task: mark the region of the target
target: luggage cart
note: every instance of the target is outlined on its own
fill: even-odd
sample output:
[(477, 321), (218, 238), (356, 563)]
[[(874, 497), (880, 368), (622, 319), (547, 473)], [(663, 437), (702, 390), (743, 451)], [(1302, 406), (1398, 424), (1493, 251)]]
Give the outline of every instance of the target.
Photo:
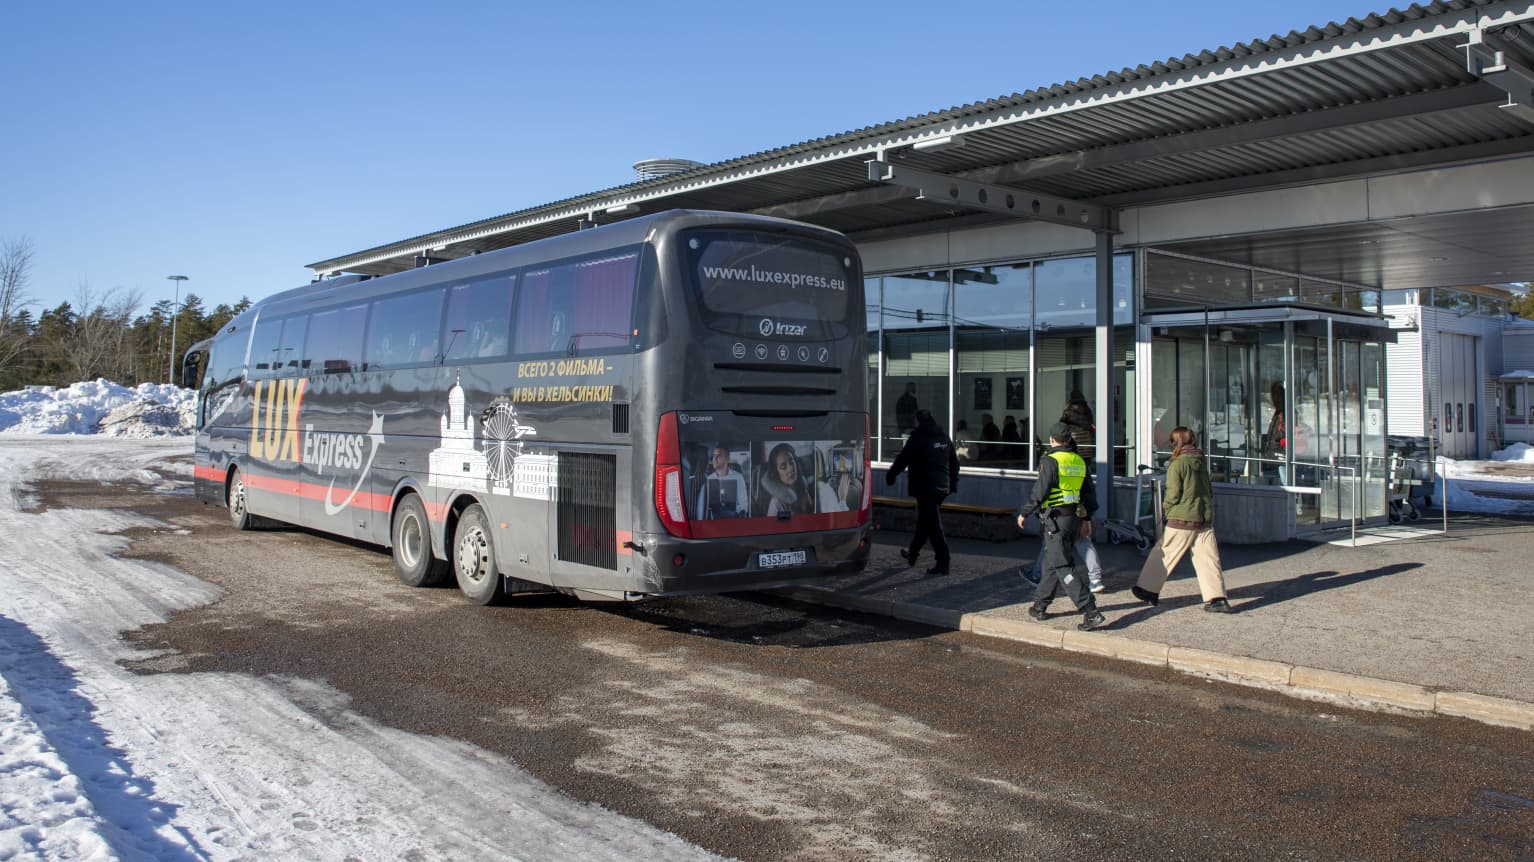
[(1419, 478), (1416, 466), (1409, 460), (1395, 453), (1389, 455), (1389, 469), (1387, 497), (1387, 513), (1390, 523), (1400, 523), (1404, 520), (1419, 521), (1427, 499), (1421, 489), (1425, 483), (1424, 479)]
[(1111, 543), (1133, 542), (1142, 554), (1147, 554), (1155, 542), (1157, 527), (1160, 521), (1161, 491), (1164, 472), (1142, 464), (1137, 467), (1134, 510), (1136, 514), (1132, 522), (1116, 519), (1106, 519), (1103, 524)]

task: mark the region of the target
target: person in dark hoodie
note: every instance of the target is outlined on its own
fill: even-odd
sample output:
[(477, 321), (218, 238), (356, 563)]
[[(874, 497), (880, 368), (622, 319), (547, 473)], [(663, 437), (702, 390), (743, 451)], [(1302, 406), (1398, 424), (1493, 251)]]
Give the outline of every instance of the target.
[(1171, 431), (1170, 440), (1173, 450), (1167, 469), (1163, 508), (1165, 526), (1160, 543), (1152, 549), (1132, 590), (1135, 597), (1152, 606), (1158, 604), (1160, 591), (1170, 573), (1190, 550), (1205, 610), (1217, 613), (1232, 613), (1226, 594), (1217, 541), (1213, 527), (1212, 489), (1206, 463), (1193, 432), (1188, 427), (1178, 426)]
[(1069, 425), (1071, 439), (1075, 441), (1078, 454), (1090, 464), (1095, 460), (1095, 426), (1091, 407), (1079, 393), (1074, 393), (1061, 414), (1060, 422)]
[(1074, 574), (1075, 556), (1074, 545), (1081, 532), (1081, 521), (1098, 508), (1088, 463), (1077, 452), (1070, 450), (1071, 428), (1063, 422), (1054, 425), (1049, 432), (1051, 447), (1041, 461), (1032, 492), (1019, 511), (1017, 522), (1020, 529), (1024, 527), (1028, 516), (1038, 513), (1045, 549), (1044, 566), (1028, 612), (1031, 617), (1041, 621), (1048, 618), (1047, 609), (1059, 589), (1063, 589), (1084, 618), (1077, 628), (1090, 631), (1107, 623), (1085, 581)]
[(916, 412), (916, 427), (887, 472), (886, 483), (893, 485), (901, 473), (910, 470), (907, 484), (908, 494), (916, 500), (916, 527), (909, 549), (900, 552), (907, 565), (914, 565), (924, 544), (930, 539), (936, 558), (935, 565), (926, 571), (932, 575), (948, 575), (950, 570), (950, 551), (943, 532), (939, 510), (941, 502), (958, 488), (959, 464), (953, 443), (925, 408)]

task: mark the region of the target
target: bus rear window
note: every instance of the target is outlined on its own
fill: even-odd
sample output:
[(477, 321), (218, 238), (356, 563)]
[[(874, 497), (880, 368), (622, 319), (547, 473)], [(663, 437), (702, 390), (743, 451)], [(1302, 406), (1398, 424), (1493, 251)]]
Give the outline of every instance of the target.
[(697, 232), (688, 235), (686, 242), (687, 259), (703, 308), (715, 316), (730, 315), (754, 327), (762, 319), (807, 324), (820, 323), (818, 335), (831, 336), (840, 335), (848, 322), (850, 288), (856, 275), (854, 259), (846, 252), (806, 240), (742, 231)]

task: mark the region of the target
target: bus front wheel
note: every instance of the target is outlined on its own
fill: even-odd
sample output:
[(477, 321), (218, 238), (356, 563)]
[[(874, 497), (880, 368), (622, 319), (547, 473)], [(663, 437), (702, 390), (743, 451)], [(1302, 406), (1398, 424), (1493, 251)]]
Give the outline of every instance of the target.
[(433, 557), (428, 522), (424, 505), (418, 495), (408, 494), (401, 501), (394, 514), (391, 529), (393, 563), (399, 580), (407, 586), (416, 587), (434, 586), (445, 580), (448, 567), (446, 563)]
[(473, 504), (463, 511), (455, 531), (453, 546), (453, 566), (459, 588), (470, 601), (480, 605), (494, 605), (505, 597), (503, 581), (497, 567), (489, 520), (480, 504)]
[(250, 514), (247, 507), (246, 488), (242, 473), (236, 469), (231, 475), (226, 492), (226, 503), (231, 523), (236, 530), (252, 530), (256, 526), (255, 517)]

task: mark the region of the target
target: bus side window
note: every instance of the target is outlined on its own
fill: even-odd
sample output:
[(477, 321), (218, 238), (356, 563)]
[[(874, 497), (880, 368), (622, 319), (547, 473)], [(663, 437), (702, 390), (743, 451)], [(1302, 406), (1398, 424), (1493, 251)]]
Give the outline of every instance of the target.
[(372, 303), (364, 358), (366, 370), (407, 366), (435, 362), (438, 352), (438, 335), (440, 331), (444, 291), (438, 288), (382, 298)]
[(356, 305), (315, 314), (310, 323), (304, 354), (306, 368), (329, 374), (348, 373), (361, 368), (363, 334), (367, 318), (367, 305)]
[(298, 315), (284, 320), (279, 352), (280, 362), (278, 367), (290, 373), (307, 367), (309, 362), (304, 358), (305, 338), (310, 319), (308, 315)]
[(444, 361), (500, 357), (506, 354), (509, 341), (511, 313), (515, 276), (502, 275), (483, 281), (456, 286), (449, 292), (442, 339)]
[(255, 380), (274, 377), (280, 364), (282, 321), (278, 319), (262, 319), (257, 321), (251, 337), (249, 378)]
[(627, 347), (630, 342), (638, 261), (637, 252), (577, 263), (574, 268), (571, 294), (574, 300), (571, 312), (573, 323), (570, 328), (571, 352), (601, 351)]
[(559, 280), (556, 270), (569, 268), (559, 267), (525, 273), (521, 279), (514, 325), (513, 350), (516, 355), (532, 355), (553, 352), (564, 348), (562, 337), (556, 331), (558, 310), (556, 306)]

